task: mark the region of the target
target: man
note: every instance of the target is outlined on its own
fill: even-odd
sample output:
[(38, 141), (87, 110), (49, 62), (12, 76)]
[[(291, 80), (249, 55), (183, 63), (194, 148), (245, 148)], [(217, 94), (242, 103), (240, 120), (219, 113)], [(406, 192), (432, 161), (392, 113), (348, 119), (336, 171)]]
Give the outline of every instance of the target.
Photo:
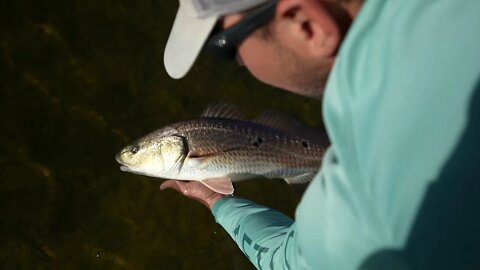
[[(201, 202), (211, 209), (218, 223), (224, 227), (256, 267), (264, 269), (480, 269), (479, 205), (480, 147), (480, 119), (480, 32), (474, 29), (480, 25), (480, 1), (414, 0), (367, 0), (282, 0), (275, 2), (259, 0), (182, 0), (165, 52), (165, 67), (173, 79), (185, 76), (203, 46), (226, 55), (234, 55), (261, 81), (302, 95), (320, 97), (327, 82), (323, 101), (324, 121), (332, 144), (326, 154), (320, 171), (305, 193), (297, 209), (295, 221), (276, 211), (236, 197), (223, 197), (204, 188), (196, 182), (188, 183), (170, 180), (163, 183), (161, 189), (171, 188)], [(219, 34), (212, 30), (219, 21), (224, 31)]]

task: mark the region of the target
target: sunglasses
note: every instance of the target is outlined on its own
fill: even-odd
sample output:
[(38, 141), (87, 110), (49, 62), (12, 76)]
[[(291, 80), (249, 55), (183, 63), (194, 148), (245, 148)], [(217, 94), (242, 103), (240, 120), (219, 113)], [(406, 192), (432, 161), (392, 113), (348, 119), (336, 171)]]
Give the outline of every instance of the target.
[(211, 35), (205, 44), (204, 49), (222, 59), (232, 61), (236, 61), (238, 45), (254, 31), (260, 27), (265, 25), (274, 18), (275, 10), (278, 0), (274, 0), (267, 3), (258, 8), (242, 20), (230, 28), (223, 30), (220, 21), (214, 29)]

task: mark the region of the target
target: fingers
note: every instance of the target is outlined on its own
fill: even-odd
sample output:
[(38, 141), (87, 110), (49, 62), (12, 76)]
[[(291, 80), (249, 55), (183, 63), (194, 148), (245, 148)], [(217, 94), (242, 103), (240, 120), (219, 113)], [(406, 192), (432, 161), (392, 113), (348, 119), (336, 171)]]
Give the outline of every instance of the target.
[(187, 182), (180, 181), (176, 180), (165, 180), (160, 186), (160, 190), (171, 189), (172, 189), (176, 191), (185, 195), (188, 195), (189, 192), (188, 191)]
[(171, 180), (165, 180), (160, 186), (160, 190), (172, 189), (188, 197), (201, 199), (201, 200), (210, 196), (215, 192), (206, 187), (198, 181), (189, 182), (185, 181)]
[(159, 186), (160, 190), (172, 189), (184, 195), (185, 196), (198, 201), (210, 209), (211, 209), (213, 205), (216, 201), (224, 196), (211, 190), (198, 181), (194, 181), (190, 182), (174, 180), (166, 180)]
[(160, 190), (173, 189), (177, 191), (179, 191), (179, 188), (175, 180), (166, 180), (159, 186)]
[(172, 180), (165, 180), (160, 186), (160, 190), (171, 189), (172, 189), (186, 196), (191, 197), (196, 197), (196, 185), (197, 184), (186, 181)]
[(184, 195), (185, 196), (198, 201), (204, 205), (210, 208), (209, 204), (207, 204), (203, 198), (202, 194), (197, 194), (196, 185), (197, 183), (193, 183), (175, 180), (165, 180), (160, 186), (160, 190), (172, 189)]

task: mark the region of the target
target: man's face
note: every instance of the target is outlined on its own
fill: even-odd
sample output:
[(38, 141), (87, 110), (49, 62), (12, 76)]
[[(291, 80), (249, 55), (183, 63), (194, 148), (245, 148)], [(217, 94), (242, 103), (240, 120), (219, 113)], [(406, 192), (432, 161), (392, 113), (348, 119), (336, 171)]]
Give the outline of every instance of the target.
[[(295, 49), (295, 40), (290, 37), (287, 33), (278, 30), (278, 25), (274, 23), (268, 26), (268, 31), (258, 30), (245, 39), (239, 46), (238, 53), (239, 63), (245, 66), (256, 78), (265, 83), (274, 86), (302, 95), (316, 98), (320, 98), (324, 88), (329, 71), (331, 68), (333, 61), (329, 59), (319, 60), (313, 60), (297, 53)], [(223, 24), (224, 29), (228, 28), (241, 20), (243, 16), (236, 14), (224, 17)]]

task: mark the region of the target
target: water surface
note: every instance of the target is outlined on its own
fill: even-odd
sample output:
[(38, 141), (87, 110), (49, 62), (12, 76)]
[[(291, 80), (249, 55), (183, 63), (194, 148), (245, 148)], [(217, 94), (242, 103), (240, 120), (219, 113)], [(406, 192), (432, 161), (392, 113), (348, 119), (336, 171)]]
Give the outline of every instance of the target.
[[(200, 114), (204, 107), (212, 101), (222, 100), (236, 104), (249, 116), (253, 117), (266, 107), (285, 111), (311, 124), (320, 125), (320, 104), (261, 84), (251, 77), (245, 69), (203, 55), (186, 78), (178, 81), (168, 78), (162, 64), (163, 49), (174, 17), (178, 1), (114, 1), (6, 0), (0, 7), (0, 187), (0, 269), (254, 269), (242, 253), (215, 222), (207, 208), (170, 191), (158, 191), (160, 180), (121, 172), (114, 159), (115, 153), (128, 142), (152, 130), (175, 121), (190, 119)], [(273, 207), (293, 216), (298, 199), (288, 186), (279, 180), (242, 182), (236, 187), (239, 195)]]

